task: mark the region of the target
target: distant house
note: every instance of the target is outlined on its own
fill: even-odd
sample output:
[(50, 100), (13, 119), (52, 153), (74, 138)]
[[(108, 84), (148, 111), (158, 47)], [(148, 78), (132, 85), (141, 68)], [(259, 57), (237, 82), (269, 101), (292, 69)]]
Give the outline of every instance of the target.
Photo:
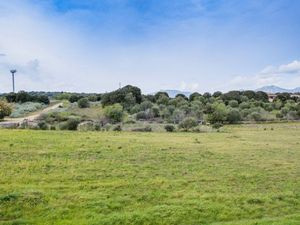
[(272, 93), (268, 93), (268, 98), (269, 102), (273, 102), (274, 100), (277, 96), (277, 95)]

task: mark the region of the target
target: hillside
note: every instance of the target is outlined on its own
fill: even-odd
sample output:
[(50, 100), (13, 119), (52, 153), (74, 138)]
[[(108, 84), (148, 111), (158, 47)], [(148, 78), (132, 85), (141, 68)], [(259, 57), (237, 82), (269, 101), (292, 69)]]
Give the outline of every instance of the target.
[(287, 89), (272, 85), (270, 86), (266, 86), (256, 89), (256, 91), (262, 91), (268, 93), (285, 93), (283, 92), (292, 93), (300, 93), (300, 87), (299, 87), (292, 89)]

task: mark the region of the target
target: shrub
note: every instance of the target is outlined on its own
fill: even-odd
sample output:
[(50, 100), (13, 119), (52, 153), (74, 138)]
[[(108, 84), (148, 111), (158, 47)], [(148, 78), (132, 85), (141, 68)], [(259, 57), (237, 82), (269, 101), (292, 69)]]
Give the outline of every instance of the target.
[(77, 94), (72, 94), (69, 98), (69, 102), (74, 103), (74, 102), (78, 102), (80, 99), (84, 98), (84, 96)]
[(88, 98), (82, 98), (78, 100), (78, 107), (81, 108), (86, 108), (90, 107), (90, 104)]
[(179, 124), (179, 128), (181, 128), (187, 131), (190, 129), (195, 127), (198, 126), (198, 123), (196, 119), (192, 117), (188, 117), (186, 118), (181, 122)]
[(40, 103), (34, 102), (25, 102), (27, 103), (19, 104), (15, 104), (14, 110), (10, 116), (12, 118), (16, 118), (24, 116), (29, 113), (34, 112), (38, 110), (44, 108), (42, 107), (46, 106)]
[(77, 130), (82, 131), (92, 131), (96, 130), (94, 122), (90, 121), (86, 121), (81, 123), (80, 123), (77, 128)]
[(152, 128), (149, 126), (145, 126), (147, 127), (140, 128), (136, 128), (132, 129), (132, 131), (137, 132), (152, 132)]
[(226, 107), (224, 103), (217, 103), (217, 102), (212, 105), (212, 113), (209, 114), (208, 118), (209, 122), (213, 124), (216, 123), (224, 123), (222, 122), (226, 121), (228, 113), (228, 109)]
[(76, 118), (69, 118), (65, 123), (64, 121), (61, 125), (60, 123), (60, 129), (63, 130), (77, 130), (77, 128), (80, 122), (80, 120)]
[(212, 126), (213, 129), (218, 129), (222, 127), (224, 125), (221, 123), (214, 123)]
[(167, 125), (164, 127), (167, 132), (173, 132), (175, 130), (175, 126), (173, 125)]
[(37, 96), (36, 101), (47, 105), (50, 104), (50, 100), (49, 100), (48, 96), (44, 95), (39, 95), (41, 96)]
[(262, 119), (262, 115), (258, 112), (252, 112), (248, 117), (253, 120), (256, 121), (261, 121)]
[(124, 115), (123, 107), (119, 103), (113, 104), (115, 105), (105, 107), (104, 112), (105, 116), (113, 123), (115, 123), (122, 122)]
[(240, 112), (236, 109), (231, 109), (233, 110), (230, 110), (227, 116), (227, 121), (232, 124), (241, 121), (241, 116)]
[(147, 111), (142, 111), (137, 113), (136, 115), (136, 119), (139, 120), (148, 120), (154, 118), (154, 115), (152, 110), (150, 109), (145, 110)]
[(114, 127), (113, 130), (114, 131), (122, 131), (122, 129), (121, 125), (118, 125)]
[(6, 103), (2, 101), (0, 101), (0, 119), (2, 119), (6, 116), (9, 116), (11, 114), (12, 110), (10, 106)]
[(235, 108), (239, 106), (239, 104), (237, 100), (230, 100), (228, 104), (230, 107)]
[(42, 130), (47, 130), (48, 128), (48, 126), (46, 122), (42, 121), (41, 120), (38, 124), (38, 128)]

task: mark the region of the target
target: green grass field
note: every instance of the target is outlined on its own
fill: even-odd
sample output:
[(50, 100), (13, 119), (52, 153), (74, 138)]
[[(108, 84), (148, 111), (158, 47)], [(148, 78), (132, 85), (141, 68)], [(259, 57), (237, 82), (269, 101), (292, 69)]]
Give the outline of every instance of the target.
[(91, 132), (85, 133), (79, 132), (13, 130), (0, 130), (0, 224), (74, 224), (78, 225), (101, 224), (186, 224), (243, 225), (255, 224), (274, 225), (284, 224), (291, 225), (300, 224), (300, 123), (288, 123), (290, 124), (250, 125), (225, 127), (221, 133), (169, 133)]

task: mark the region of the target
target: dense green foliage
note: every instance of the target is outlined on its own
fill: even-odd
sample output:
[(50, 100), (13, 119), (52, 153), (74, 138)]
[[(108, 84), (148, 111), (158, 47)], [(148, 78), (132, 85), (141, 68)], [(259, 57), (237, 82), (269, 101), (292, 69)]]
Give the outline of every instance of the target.
[(17, 93), (10, 93), (5, 95), (6, 100), (11, 103), (18, 103), (33, 102), (37, 102), (45, 104), (49, 104), (50, 102), (50, 100), (48, 96), (43, 94), (34, 94), (23, 91), (21, 91)]
[(90, 106), (89, 99), (87, 98), (82, 98), (78, 100), (78, 107), (81, 108), (88, 108)]
[[(65, 104), (65, 109), (57, 113), (66, 119), (62, 121), (56, 119), (49, 123), (46, 120), (49, 126), (61, 127), (58, 123), (67, 121), (69, 117), (75, 116), (80, 118), (80, 122), (90, 121), (94, 123), (94, 126), (100, 127), (105, 130), (111, 130), (111, 124), (122, 123), (127, 123), (127, 121), (155, 123), (158, 124), (172, 124), (180, 130), (186, 130), (195, 131), (199, 130), (196, 126), (205, 125), (211, 125), (214, 129), (220, 127), (224, 124), (235, 124), (247, 122), (253, 122), (251, 123), (270, 121), (293, 120), (300, 120), (300, 98), (295, 95), (284, 93), (277, 94), (277, 97), (270, 102), (266, 93), (258, 91), (230, 91), (226, 93), (216, 92), (212, 94), (208, 93), (201, 94), (196, 92), (192, 93), (189, 97), (179, 94), (174, 98), (170, 98), (166, 92), (159, 92), (153, 95), (142, 95), (141, 90), (137, 87), (128, 85), (115, 91), (103, 94), (67, 93), (60, 93), (55, 95), (55, 99), (66, 100), (73, 104)], [(22, 92), (15, 94), (10, 94), (6, 95), (7, 100), (23, 102), (31, 98), (27, 96), (42, 96), (44, 93), (31, 93)], [(190, 120), (196, 121), (190, 129), (183, 125)], [(83, 116), (86, 112), (89, 116)], [(91, 107), (97, 105), (98, 107)], [(79, 109), (83, 112), (83, 115)], [(17, 113), (13, 112), (13, 115)]]
[(139, 88), (129, 85), (115, 91), (103, 94), (102, 97), (101, 101), (103, 105), (103, 106), (112, 105), (116, 103), (118, 103), (122, 104), (124, 108), (129, 108), (135, 104), (137, 103), (141, 103), (142, 99), (141, 91)]
[(121, 105), (117, 103), (111, 106), (107, 106), (104, 111), (105, 116), (113, 123), (121, 122), (124, 116), (123, 109), (122, 105)]
[(200, 134), (190, 133), (178, 133), (78, 132), (11, 130), (0, 130), (0, 184), (0, 224), (74, 224), (78, 225), (95, 224), (125, 224), (201, 225), (295, 225), (300, 223), (300, 197), (299, 193), (300, 149), (299, 141), (300, 131), (299, 123), (284, 123), (284, 124), (233, 126), (223, 128), (225, 132)]

